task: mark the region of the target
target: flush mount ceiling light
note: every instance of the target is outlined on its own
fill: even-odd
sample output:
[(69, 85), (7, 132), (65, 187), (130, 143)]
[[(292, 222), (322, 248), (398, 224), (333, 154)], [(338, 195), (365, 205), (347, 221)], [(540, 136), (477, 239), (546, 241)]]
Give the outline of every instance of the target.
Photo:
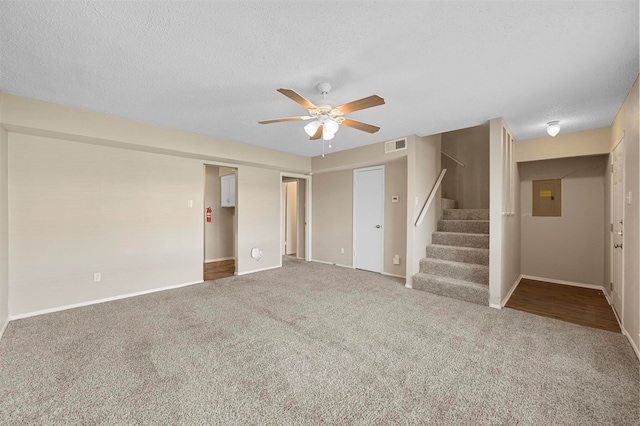
[(560, 126), (559, 121), (551, 121), (547, 123), (547, 132), (551, 137), (555, 137), (560, 131)]

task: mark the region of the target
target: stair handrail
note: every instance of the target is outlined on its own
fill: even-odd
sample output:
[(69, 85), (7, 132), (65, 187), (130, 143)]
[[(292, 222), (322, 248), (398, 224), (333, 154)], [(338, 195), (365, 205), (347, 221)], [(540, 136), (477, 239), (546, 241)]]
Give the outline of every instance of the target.
[(462, 167), (465, 167), (465, 164), (451, 155), (441, 150), (441, 154), (450, 159)]
[(419, 227), (421, 224), (438, 190), (443, 179), (447, 169), (442, 169), (437, 179), (432, 188), (430, 193), (425, 202), (415, 223), (415, 227)]

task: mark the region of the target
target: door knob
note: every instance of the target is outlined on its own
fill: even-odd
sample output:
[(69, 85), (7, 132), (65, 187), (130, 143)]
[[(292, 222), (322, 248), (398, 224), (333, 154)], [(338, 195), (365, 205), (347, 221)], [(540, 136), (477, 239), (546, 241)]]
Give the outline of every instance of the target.
[(376, 228), (379, 228), (377, 229), (381, 228), (381, 225), (376, 225)]

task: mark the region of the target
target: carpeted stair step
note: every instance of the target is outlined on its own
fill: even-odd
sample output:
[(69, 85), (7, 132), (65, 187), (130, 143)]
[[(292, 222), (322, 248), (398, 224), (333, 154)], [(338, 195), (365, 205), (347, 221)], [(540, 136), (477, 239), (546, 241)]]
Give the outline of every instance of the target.
[(444, 232), (434, 232), (432, 235), (432, 243), (434, 244), (452, 246), (465, 247), (484, 248), (489, 249), (489, 234), (466, 233)]
[(441, 201), (441, 208), (444, 209), (457, 209), (458, 205), (458, 204), (457, 200), (452, 199), (442, 198)]
[(489, 296), (489, 289), (488, 285), (481, 284), (452, 278), (444, 277), (421, 272), (414, 275), (412, 287), (415, 289), (428, 292), (485, 306), (488, 306)]
[(426, 249), (426, 257), (430, 258), (460, 262), (483, 265), (489, 265), (489, 250), (484, 248), (461, 247), (431, 244)]
[(489, 220), (439, 220), (437, 226), (437, 230), (443, 232), (473, 233), (482, 234), (489, 234)]
[(443, 209), (442, 219), (449, 220), (489, 220), (489, 209)]
[(426, 258), (420, 259), (420, 272), (474, 282), (488, 285), (489, 281), (489, 267), (485, 265), (479, 265), (438, 259)]

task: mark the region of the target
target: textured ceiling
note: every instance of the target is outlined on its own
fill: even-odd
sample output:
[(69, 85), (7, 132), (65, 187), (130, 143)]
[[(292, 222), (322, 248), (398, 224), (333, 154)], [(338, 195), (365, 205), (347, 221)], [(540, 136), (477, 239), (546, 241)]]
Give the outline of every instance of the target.
[(302, 107), (275, 91), (280, 87), (291, 88), (312, 101), (320, 100), (315, 85), (326, 80), (334, 87), (328, 98), (339, 104), (376, 94), (386, 99), (386, 105), (351, 113), (350, 118), (380, 126), (382, 130), (372, 135), (343, 126), (332, 143), (335, 151), (413, 134), (428, 135), (476, 125), (503, 116), (518, 140), (545, 135), (545, 122), (560, 119), (563, 133), (610, 125), (639, 72), (639, 22), (638, 1), (268, 1), (173, 1), (169, 2), (31, 1), (0, 1), (0, 6), (0, 91), (308, 156), (320, 155), (322, 142), (308, 140), (301, 121), (259, 125), (258, 120), (307, 114)]

